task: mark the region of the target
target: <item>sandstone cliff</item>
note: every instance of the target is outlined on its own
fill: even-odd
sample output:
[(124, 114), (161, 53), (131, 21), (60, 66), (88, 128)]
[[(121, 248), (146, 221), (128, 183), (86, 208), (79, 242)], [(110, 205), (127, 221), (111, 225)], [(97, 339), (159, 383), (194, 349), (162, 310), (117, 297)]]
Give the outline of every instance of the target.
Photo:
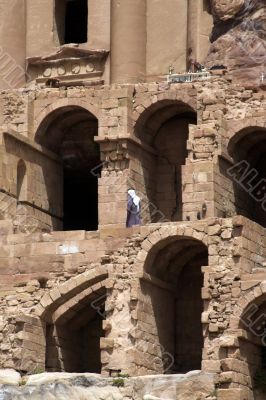
[(211, 37), (212, 44), (205, 64), (209, 67), (216, 65), (225, 65), (233, 74), (235, 78), (242, 80), (259, 81), (262, 72), (265, 72), (266, 54), (266, 0), (210, 0), (210, 10), (213, 16), (214, 22), (214, 26)]

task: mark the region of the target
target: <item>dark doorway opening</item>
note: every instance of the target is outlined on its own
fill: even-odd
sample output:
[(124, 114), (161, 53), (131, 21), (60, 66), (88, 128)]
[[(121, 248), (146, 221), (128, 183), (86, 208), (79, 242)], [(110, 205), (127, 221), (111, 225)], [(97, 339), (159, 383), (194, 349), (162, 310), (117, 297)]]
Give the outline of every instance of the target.
[[(196, 124), (196, 116), (192, 113), (185, 113), (183, 114), (174, 116), (162, 124), (155, 136), (153, 142), (153, 147), (157, 153), (156, 162), (156, 192), (155, 194), (156, 204), (163, 215), (171, 221), (182, 221), (182, 168), (188, 155), (187, 146), (187, 142), (189, 134), (189, 124)], [(157, 222), (156, 219), (151, 222)]]
[(251, 385), (252, 399), (257, 400), (265, 400), (265, 396), (266, 362), (266, 346), (265, 337), (266, 315), (266, 308), (265, 295), (261, 296), (249, 304), (241, 315), (239, 327), (247, 335), (242, 335), (239, 341), (240, 348), (238, 354), (238, 359), (244, 365), (247, 370), (246, 375), (248, 375), (250, 380)]
[(75, 305), (74, 309), (72, 305), (66, 303), (66, 312), (61, 315), (53, 324), (48, 324), (46, 330), (46, 371), (51, 372), (92, 373), (101, 373), (102, 364), (101, 361), (101, 351), (100, 344), (101, 338), (105, 336), (105, 332), (102, 327), (105, 316), (105, 311), (106, 289), (102, 287), (88, 297), (84, 297), (81, 302)]
[(58, 163), (47, 164), (47, 169), (44, 173), (49, 209), (59, 220), (59, 224), (53, 227), (57, 230), (81, 230), (94, 231), (98, 229), (98, 179), (100, 175), (101, 169), (100, 149), (98, 143), (94, 139), (98, 133), (98, 120), (89, 112), (81, 107), (75, 106), (69, 106), (60, 108), (49, 115), (43, 122), (40, 127), (36, 138), (37, 142), (53, 152), (58, 158)]
[(98, 198), (97, 193), (98, 191), (97, 178), (91, 174), (86, 170), (82, 170), (72, 171), (65, 168), (64, 173), (64, 230), (85, 230), (90, 231), (97, 230), (98, 226)]
[(88, 12), (87, 0), (68, 0), (66, 4), (65, 19), (65, 44), (70, 43), (86, 43), (87, 41)]
[(244, 216), (266, 228), (266, 183), (265, 179), (266, 175), (266, 151), (265, 128), (252, 128), (241, 131), (229, 144), (229, 153), (232, 157), (234, 162), (229, 175), (233, 180), (236, 213)]
[(139, 184), (141, 190), (146, 196), (147, 206), (142, 208), (142, 220), (149, 222), (155, 223), (163, 221), (180, 221), (183, 219), (182, 178), (182, 168), (185, 166), (188, 155), (188, 142), (190, 125), (197, 125), (197, 115), (189, 105), (178, 101), (165, 100), (160, 102), (155, 103), (146, 109), (139, 118), (136, 124), (136, 134), (143, 143), (153, 148), (153, 152), (146, 153), (144, 149), (140, 157), (141, 166), (143, 171), (144, 183), (144, 189), (141, 181)]
[(93, 231), (98, 229), (98, 177), (91, 171), (100, 164), (100, 154), (99, 147), (94, 141), (94, 136), (97, 130), (97, 121), (88, 119), (84, 121), (78, 121), (72, 126), (70, 130), (65, 133), (61, 147), (61, 157), (63, 161), (64, 168), (63, 215), (64, 213), (63, 226), (63, 230), (82, 230)]
[[(160, 242), (157, 248), (151, 249), (146, 261), (145, 270), (150, 278), (141, 280), (141, 288), (146, 304), (142, 306), (149, 315), (153, 340), (159, 350), (156, 354), (156, 362), (154, 366), (156, 373), (186, 373), (193, 370), (201, 370), (203, 342), (204, 343), (201, 317), (204, 307), (201, 292), (204, 283), (201, 267), (208, 265), (208, 251), (206, 246), (200, 241), (190, 238), (180, 238), (172, 237)], [(141, 338), (140, 346), (144, 346), (146, 339)]]

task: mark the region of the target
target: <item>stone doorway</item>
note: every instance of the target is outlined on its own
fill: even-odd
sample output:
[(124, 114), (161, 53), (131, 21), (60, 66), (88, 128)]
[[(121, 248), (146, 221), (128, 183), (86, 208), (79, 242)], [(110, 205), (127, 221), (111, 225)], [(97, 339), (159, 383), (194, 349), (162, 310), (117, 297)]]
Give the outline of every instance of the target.
[[(53, 112), (46, 117), (37, 132), (37, 141), (49, 150), (56, 154), (60, 162), (47, 167), (49, 172), (54, 176), (52, 185), (46, 170), (43, 178), (47, 180), (46, 189), (51, 213), (59, 215), (61, 218), (60, 230), (82, 230), (93, 231), (98, 229), (98, 176), (100, 172), (98, 167), (101, 163), (99, 146), (94, 140), (94, 136), (97, 136), (98, 130), (98, 121), (89, 111), (77, 106), (63, 107)], [(97, 175), (93, 172), (96, 167)]]
[(236, 353), (238, 360), (243, 366), (239, 374), (243, 374), (244, 379), (248, 376), (251, 378), (247, 381), (247, 385), (251, 391), (254, 397), (254, 400), (264, 400), (266, 396), (266, 332), (265, 328), (266, 324), (266, 306), (265, 295), (263, 295), (258, 298), (252, 303), (247, 306), (241, 317), (240, 328), (247, 334), (240, 338), (239, 339), (239, 353)]
[(197, 115), (189, 105), (178, 101), (165, 100), (154, 104), (145, 110), (137, 122), (135, 132), (143, 143), (143, 147), (148, 150), (142, 154), (140, 162), (142, 166), (144, 184), (144, 188), (140, 190), (146, 192), (147, 197), (147, 201), (151, 222), (166, 221), (179, 221), (183, 219), (182, 212), (182, 167), (185, 163), (188, 156), (187, 143), (189, 136), (189, 125), (195, 125), (197, 122)]
[(89, 296), (80, 294), (81, 301), (76, 306), (68, 308), (67, 303), (62, 313), (58, 310), (55, 317), (55, 323), (51, 323), (47, 324), (46, 335), (46, 371), (59, 372), (73, 372), (101, 373), (102, 364), (101, 363), (101, 350), (100, 341), (105, 335), (103, 328), (103, 321), (105, 318), (105, 308), (106, 292), (105, 287), (101, 287), (97, 291), (91, 292)]
[(266, 203), (264, 199), (266, 195), (266, 150), (265, 129), (261, 128), (248, 128), (236, 134), (229, 143), (229, 152), (232, 157), (234, 162), (233, 166), (229, 170), (229, 174), (233, 181), (236, 212), (238, 214), (243, 215), (266, 228)]
[[(201, 290), (203, 286), (203, 275), (200, 267), (208, 265), (208, 252), (206, 246), (200, 241), (190, 238), (172, 238), (164, 240), (155, 245), (148, 257), (145, 267), (145, 272), (141, 284), (141, 291), (140, 306), (147, 314), (150, 326), (149, 339), (154, 345), (155, 353), (150, 355), (154, 359), (152, 366), (155, 373), (186, 373), (193, 370), (201, 369), (203, 343), (203, 330), (201, 322), (201, 315), (203, 311), (203, 301), (201, 297)], [(139, 343), (139, 348), (148, 349), (151, 348), (142, 338)], [(145, 323), (141, 329), (146, 329)]]

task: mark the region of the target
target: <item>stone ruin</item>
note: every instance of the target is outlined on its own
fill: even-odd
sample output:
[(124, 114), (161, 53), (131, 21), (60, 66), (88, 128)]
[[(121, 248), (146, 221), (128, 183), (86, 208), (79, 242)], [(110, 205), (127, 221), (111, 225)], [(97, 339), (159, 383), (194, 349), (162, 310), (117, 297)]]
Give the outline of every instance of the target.
[[(0, 18), (4, 26), (0, 32), (0, 153), (0, 400), (26, 399), (157, 400), (261, 400), (265, 398), (266, 378), (266, 262), (266, 179), (266, 103), (263, 61), (265, 2), (237, 1), (164, 0), (168, 7), (155, 0), (73, 0), (26, 0), (0, 0)], [(167, 78), (169, 64), (184, 74), (188, 64), (188, 53), (209, 67), (222, 64), (228, 72), (205, 79), (171, 84)], [(223, 43), (239, 34), (245, 20), (257, 20), (250, 34), (256, 45), (256, 61), (240, 63), (244, 44), (228, 46)], [(126, 229), (127, 207), (127, 190), (134, 187), (141, 200), (141, 224)]]

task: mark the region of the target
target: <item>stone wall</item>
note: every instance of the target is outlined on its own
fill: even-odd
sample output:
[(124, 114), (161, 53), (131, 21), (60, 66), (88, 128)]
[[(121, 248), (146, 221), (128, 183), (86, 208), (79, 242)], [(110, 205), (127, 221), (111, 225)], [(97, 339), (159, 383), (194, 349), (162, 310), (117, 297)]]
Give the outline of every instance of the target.
[[(62, 115), (68, 107), (82, 107), (98, 117), (99, 128), (97, 141), (100, 145), (102, 164), (92, 172), (99, 176), (99, 225), (122, 223), (126, 219), (125, 205), (127, 188), (134, 186), (141, 195), (143, 203), (143, 218), (148, 222), (162, 220), (162, 213), (165, 219), (192, 220), (205, 217), (235, 215), (241, 208), (246, 216), (250, 213), (242, 207), (246, 200), (232, 183), (226, 172), (232, 163), (231, 154), (228, 154), (228, 146), (236, 133), (248, 126), (264, 126), (263, 114), (265, 99), (264, 91), (247, 90), (243, 87), (231, 84), (224, 79), (213, 79), (204, 83), (164, 84), (131, 85), (96, 88), (43, 89), (3, 92), (1, 100), (3, 117), (2, 162), (1, 188), (7, 194), (6, 200), (10, 205), (10, 217), (14, 219), (16, 214), (17, 163), (22, 159), (27, 165), (27, 195), (23, 205), (30, 220), (43, 230), (60, 229), (62, 214), (62, 197), (60, 183), (62, 178), (61, 159), (57, 156), (34, 142), (34, 137), (41, 130), (45, 136), (45, 124), (51, 124), (59, 111)], [(152, 140), (162, 125), (176, 115), (189, 112), (197, 116), (197, 126), (190, 125), (189, 136), (187, 143), (187, 159), (181, 161), (182, 175), (180, 179), (180, 166), (171, 166), (171, 176), (169, 186), (177, 185), (176, 192), (171, 194), (171, 204), (167, 207), (163, 195), (163, 186), (158, 187), (156, 195), (154, 178), (160, 173), (158, 164), (156, 169), (156, 159), (162, 148), (161, 143), (158, 152)], [(173, 211), (181, 200), (183, 209), (181, 213)], [(154, 217), (154, 207), (159, 209), (158, 215)], [(181, 144), (185, 141), (178, 135)], [(167, 181), (161, 175), (165, 186)], [(178, 183), (182, 180), (182, 190)]]
[[(226, 341), (235, 318), (234, 307), (238, 307), (242, 302), (237, 299), (252, 285), (259, 284), (264, 275), (260, 272), (263, 264), (264, 243), (259, 226), (243, 218), (232, 219), (208, 219), (204, 221), (143, 226), (140, 230), (126, 230), (133, 236), (129, 239), (124, 238), (124, 248), (121, 239), (124, 233), (120, 229), (116, 252), (114, 251), (115, 239), (109, 240), (110, 250), (105, 249), (100, 260), (106, 270), (109, 277), (106, 286), (108, 290), (104, 321), (104, 325), (106, 339), (101, 341), (103, 372), (122, 370), (125, 374), (145, 374), (160, 371), (163, 365), (161, 353), (172, 354), (172, 348), (167, 343), (166, 334), (171, 336), (171, 330), (164, 330), (167, 325), (164, 314), (164, 309), (168, 311), (166, 315), (170, 315), (167, 303), (161, 303), (160, 299), (167, 299), (161, 293), (162, 289), (155, 289), (154, 296), (150, 296), (146, 288), (153, 283), (140, 283), (139, 278), (143, 272), (142, 266), (147, 254), (151, 253), (165, 238), (177, 237), (177, 242), (184, 236), (208, 243), (209, 261), (207, 266), (203, 266), (204, 284), (202, 295), (205, 305), (202, 320), (204, 325), (205, 341), (202, 366), (205, 371), (220, 373), (223, 363), (223, 353), (220, 349), (227, 345)], [(77, 302), (82, 300), (86, 305), (86, 293), (81, 296), (86, 280), (90, 286), (87, 275), (95, 266), (98, 271), (96, 253), (86, 267), (86, 252), (81, 266), (77, 267), (80, 254), (70, 254), (74, 247), (74, 242), (56, 242), (52, 241), (32, 243), (33, 238), (26, 235), (14, 235), (6, 238), (20, 238), (20, 243), (9, 247), (25, 250), (34, 249), (39, 260), (49, 260), (48, 255), (55, 252), (54, 248), (65, 249), (66, 254), (62, 255), (62, 267), (51, 270), (50, 266), (57, 263), (48, 264), (47, 281), (38, 280), (35, 271), (26, 271), (27, 275), (9, 276), (9, 287), (3, 287), (2, 308), (6, 318), (20, 310), (25, 314), (40, 315), (47, 309), (46, 321), (58, 321), (64, 315), (64, 319), (68, 319), (67, 312), (78, 313)], [(76, 246), (88, 248), (94, 239), (76, 241)], [(18, 351), (26, 345), (16, 341), (11, 346)], [(157, 322), (154, 326), (154, 317), (161, 314), (163, 330)], [(54, 303), (59, 295), (53, 288), (57, 287), (65, 298)], [(29, 265), (30, 256), (24, 257), (24, 263)], [(28, 246), (21, 243), (23, 238), (29, 240)], [(108, 230), (102, 234), (109, 236), (112, 231)], [(117, 230), (113, 228), (113, 235), (117, 234)], [(7, 364), (3, 361), (3, 366), (11, 366)], [(41, 256), (40, 252), (48, 253)], [(43, 238), (49, 234), (42, 234)], [(153, 297), (152, 308), (150, 302)], [(32, 338), (29, 342), (35, 343)]]
[[(250, 325), (243, 326), (243, 315), (252, 302), (263, 312), (266, 276), (264, 270), (265, 246), (263, 220), (258, 213), (257, 223), (252, 220), (247, 192), (239, 192), (238, 184), (228, 172), (239, 160), (235, 158), (235, 149), (247, 134), (254, 131), (257, 139), (265, 127), (265, 96), (262, 88), (248, 89), (231, 83), (229, 78), (192, 83), (176, 84), (161, 83), (105, 86), (96, 88), (79, 87), (71, 88), (28, 89), (1, 92), (0, 104), (2, 112), (0, 177), (1, 201), (0, 299), (2, 347), (1, 367), (11, 367), (23, 372), (30, 372), (34, 366), (60, 371), (93, 370), (107, 376), (121, 373), (133, 376), (167, 372), (178, 372), (178, 362), (183, 356), (178, 348), (182, 342), (187, 354), (193, 348), (199, 360), (187, 369), (199, 369), (216, 374), (216, 387), (219, 400), (231, 398), (252, 400), (256, 372), (260, 367), (261, 338), (250, 332)], [(63, 211), (60, 184), (62, 159), (37, 141), (40, 136), (67, 128), (70, 121), (78, 123), (84, 116), (98, 120), (98, 134), (94, 140), (100, 145), (101, 162), (93, 172), (98, 179), (99, 226), (97, 231), (57, 231), (61, 226), (57, 222)], [(184, 118), (189, 122), (187, 131), (176, 129), (178, 147), (183, 147), (177, 162), (180, 172), (176, 189), (171, 179), (164, 178), (164, 172), (169, 178), (170, 169), (164, 170), (161, 151), (166, 150), (174, 159), (175, 126), (179, 127)], [(142, 226), (125, 229), (127, 192), (129, 187), (135, 188), (140, 196), (142, 205)], [(162, 207), (157, 193), (176, 193), (180, 204), (179, 214), (172, 215), (174, 200)], [(93, 355), (90, 363), (70, 362), (73, 352)], [(26, 164), (26, 177), (22, 195), (18, 167), (20, 159)], [(188, 319), (183, 311), (184, 303), (193, 309)], [(192, 335), (191, 330), (203, 336), (204, 345)], [(47, 192), (51, 192), (53, 201), (47, 202)], [(179, 295), (181, 308), (174, 307)], [(193, 291), (196, 306), (189, 300)], [(246, 141), (241, 149), (250, 150)], [(181, 319), (184, 327), (181, 331), (178, 323)], [(249, 358), (253, 350), (257, 357)], [(45, 357), (45, 347), (50, 357)], [(195, 287), (189, 285), (193, 280)]]

